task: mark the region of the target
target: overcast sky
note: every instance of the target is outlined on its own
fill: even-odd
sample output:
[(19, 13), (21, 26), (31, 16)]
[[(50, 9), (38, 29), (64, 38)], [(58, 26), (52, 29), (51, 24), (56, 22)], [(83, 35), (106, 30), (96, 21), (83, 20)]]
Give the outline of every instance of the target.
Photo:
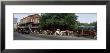
[[(97, 21), (97, 14), (95, 13), (76, 13), (77, 17), (78, 15), (77, 19), (78, 17), (77, 21), (79, 21), (81, 23), (88, 23)], [(21, 13), (17, 14), (18, 13), (14, 14), (14, 18), (17, 18), (19, 23), (20, 19), (23, 19), (21, 18), (25, 17), (29, 15), (33, 15), (30, 13), (24, 13), (26, 14)]]
[(82, 23), (87, 23), (96, 22), (97, 20), (97, 14), (95, 13), (77, 13), (76, 16), (77, 14), (78, 18), (77, 20)]

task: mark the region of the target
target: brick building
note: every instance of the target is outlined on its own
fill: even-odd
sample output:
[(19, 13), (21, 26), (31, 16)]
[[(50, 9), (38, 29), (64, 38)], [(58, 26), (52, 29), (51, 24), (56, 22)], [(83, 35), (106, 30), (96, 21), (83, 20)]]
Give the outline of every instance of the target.
[(32, 15), (30, 15), (26, 17), (22, 17), (24, 18), (20, 20), (19, 24), (23, 24), (32, 22), (36, 24), (40, 22), (39, 21), (40, 15), (36, 14)]
[(26, 17), (23, 17), (20, 21), (17, 26), (19, 30), (20, 28), (20, 30), (23, 29), (21, 30), (26, 30), (26, 29), (32, 32), (37, 31), (39, 25), (39, 21), (40, 15), (38, 14), (32, 14), (34, 15), (30, 15)]

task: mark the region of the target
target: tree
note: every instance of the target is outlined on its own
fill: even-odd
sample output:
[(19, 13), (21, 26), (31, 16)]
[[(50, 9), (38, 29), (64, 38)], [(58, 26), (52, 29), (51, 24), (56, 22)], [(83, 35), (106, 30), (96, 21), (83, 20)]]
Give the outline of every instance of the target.
[(93, 22), (89, 24), (92, 26), (96, 26), (97, 24), (97, 22)]
[(90, 24), (86, 23), (80, 23), (79, 26), (94, 26), (95, 28), (93, 29), (97, 30), (97, 22), (91, 22)]
[(77, 20), (77, 16), (73, 13), (43, 13), (45, 14), (41, 14), (40, 23), (42, 29), (57, 29), (58, 28), (62, 30), (69, 29), (73, 29), (77, 28), (77, 23), (79, 23), (75, 20)]
[(97, 29), (97, 22), (93, 22), (89, 24), (92, 26), (95, 26), (96, 31)]
[(79, 27), (80, 26), (82, 25), (87, 26), (96, 26), (97, 24), (97, 22), (91, 22), (90, 24), (86, 23), (80, 23)]
[(81, 25), (86, 26), (90, 26), (90, 24), (86, 23), (80, 23), (80, 26), (83, 26)]

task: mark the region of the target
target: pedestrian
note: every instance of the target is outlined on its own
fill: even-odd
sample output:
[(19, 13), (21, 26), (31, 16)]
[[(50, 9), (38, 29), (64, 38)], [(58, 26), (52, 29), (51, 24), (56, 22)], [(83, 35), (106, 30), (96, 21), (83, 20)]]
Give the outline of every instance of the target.
[(55, 33), (55, 35), (60, 35), (60, 29), (57, 29)]

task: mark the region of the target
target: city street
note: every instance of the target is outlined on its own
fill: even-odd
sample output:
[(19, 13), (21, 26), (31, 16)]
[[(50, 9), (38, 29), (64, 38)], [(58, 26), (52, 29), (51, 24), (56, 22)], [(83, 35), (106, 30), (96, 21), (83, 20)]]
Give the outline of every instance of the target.
[(81, 37), (71, 36), (62, 36), (56, 35), (58, 36), (52, 35), (43, 35), (31, 34), (23, 34), (16, 32), (14, 32), (14, 40), (95, 40), (93, 39)]

